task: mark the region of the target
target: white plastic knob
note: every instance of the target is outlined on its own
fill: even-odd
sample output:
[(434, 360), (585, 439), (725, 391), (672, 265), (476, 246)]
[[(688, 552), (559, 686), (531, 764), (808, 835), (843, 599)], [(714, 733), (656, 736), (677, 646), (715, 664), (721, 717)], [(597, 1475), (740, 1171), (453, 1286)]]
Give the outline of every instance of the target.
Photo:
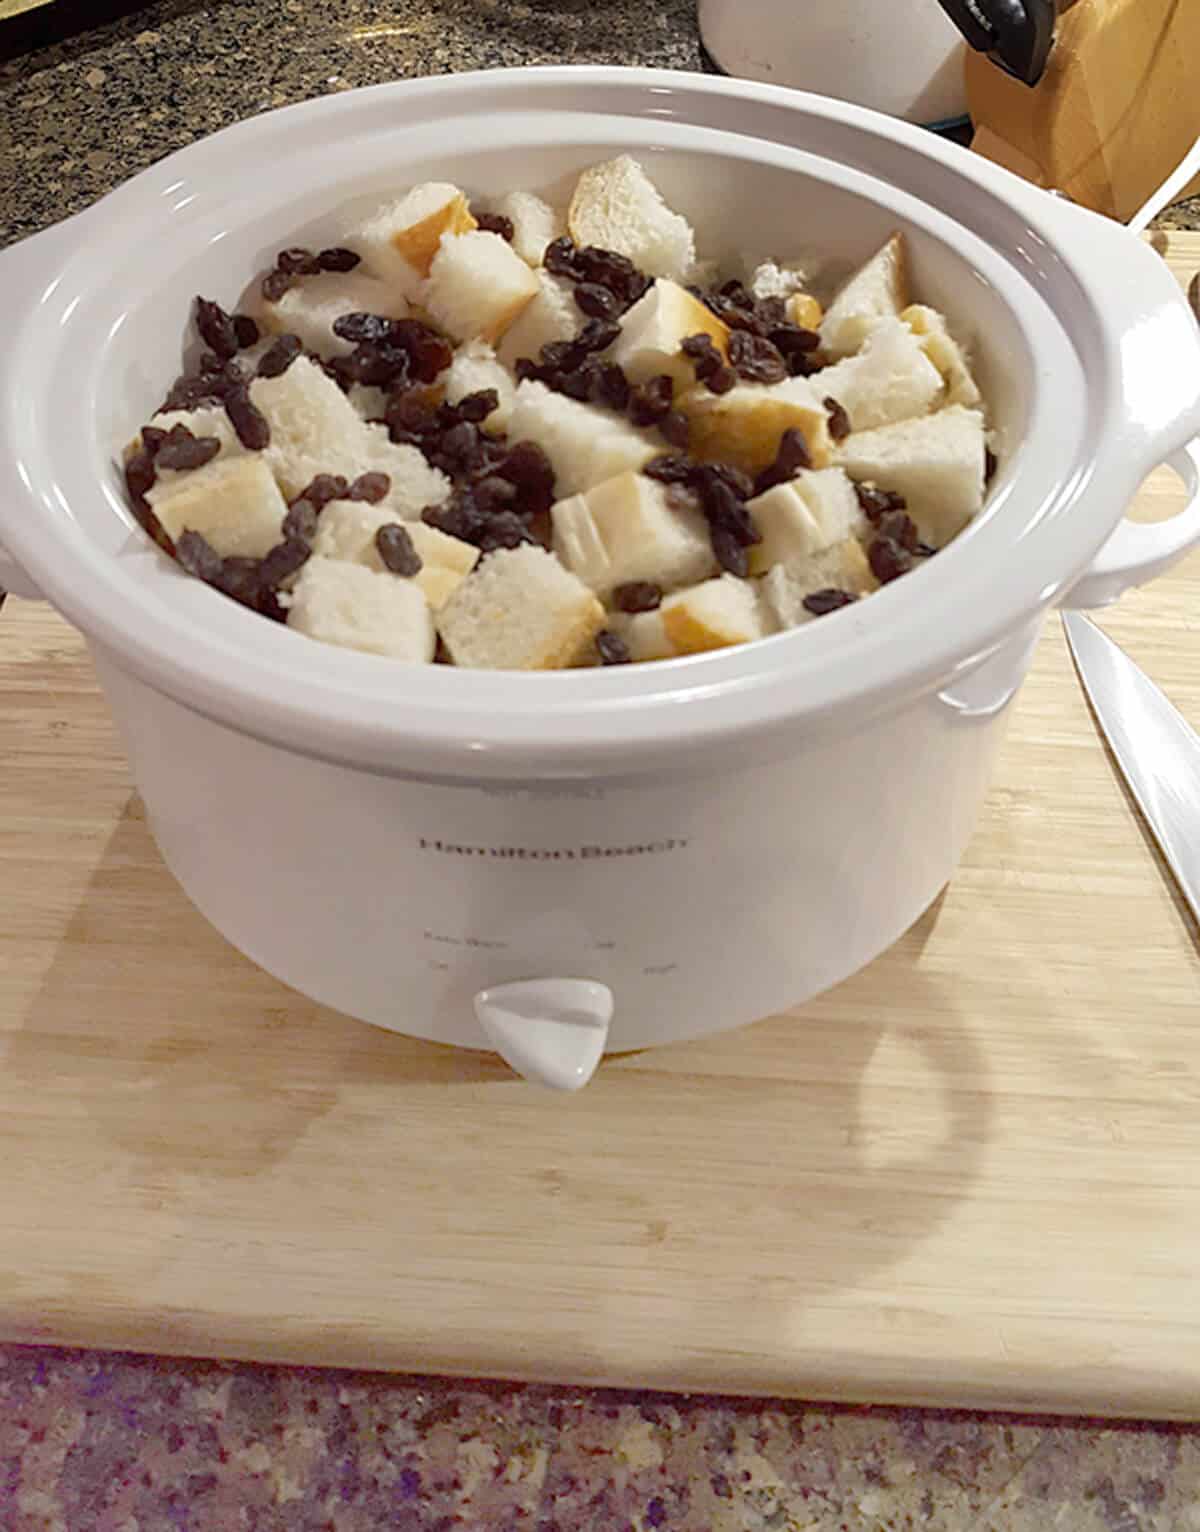
[(576, 979), (550, 978), (509, 983), (479, 992), (473, 1001), (477, 1018), (495, 1049), (518, 1074), (533, 1082), (558, 1090), (577, 1091), (589, 1082), (603, 1055), (614, 1007), (613, 993), (602, 983)]

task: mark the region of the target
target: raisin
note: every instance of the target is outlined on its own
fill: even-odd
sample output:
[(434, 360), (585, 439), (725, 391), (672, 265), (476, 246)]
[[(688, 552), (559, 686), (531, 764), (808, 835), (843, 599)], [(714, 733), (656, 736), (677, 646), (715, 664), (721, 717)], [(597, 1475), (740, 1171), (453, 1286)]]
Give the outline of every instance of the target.
[(259, 377), (270, 378), (281, 376), (302, 352), (303, 347), (299, 338), (292, 334), (286, 334), (279, 337), (262, 356), (258, 364), (257, 373)]
[(263, 297), (270, 302), (278, 302), (295, 284), (295, 278), (282, 271), (276, 270), (269, 273), (262, 281), (261, 290)]
[(234, 356), (239, 348), (233, 320), (219, 304), (198, 296), (196, 300), (196, 326), (200, 337), (218, 359), (218, 368)]
[(928, 558), (933, 556), (937, 553), (938, 549), (934, 546), (922, 541), (918, 541), (912, 551), (917, 556), (923, 558)]
[(593, 362), (587, 363), (581, 374), (587, 385), (586, 399), (590, 402), (619, 413), (624, 413), (630, 404), (631, 390), (622, 368), (612, 363)]
[(663, 596), (662, 589), (656, 584), (646, 581), (627, 582), (615, 588), (612, 594), (613, 604), (621, 611), (627, 613), (640, 613), (657, 609), (661, 604)]
[(711, 372), (704, 381), (708, 390), (717, 395), (723, 395), (731, 391), (736, 384), (737, 376), (732, 367), (724, 364)]
[(632, 390), (628, 407), (629, 419), (635, 427), (644, 427), (655, 425), (672, 411), (674, 399), (674, 387), (672, 378), (665, 373), (651, 379)]
[(681, 353), (691, 361), (697, 379), (704, 381), (711, 372), (723, 365), (724, 359), (708, 332), (701, 332), (684, 338), (680, 347)]
[(825, 588), (811, 593), (803, 598), (803, 606), (812, 615), (821, 616), (855, 603), (857, 598), (849, 592), (835, 588)]
[(711, 530), (711, 541), (714, 554), (722, 569), (740, 577), (745, 577), (748, 572), (748, 557), (744, 546), (729, 528), (723, 525), (716, 525)]
[(516, 486), (520, 493), (523, 506), (530, 513), (542, 509), (548, 509), (555, 499), (555, 478), (552, 466), (543, 448), (533, 441), (524, 440), (516, 443), (506, 454), (495, 470), (498, 475)]
[(472, 423), (480, 423), (499, 407), (499, 392), (495, 389), (478, 390), (462, 398), (455, 407), (459, 420)]
[(852, 428), (850, 419), (845, 409), (838, 400), (832, 397), (824, 397), (823, 404), (828, 413), (828, 428), (831, 439), (836, 442), (844, 440), (850, 433)]
[(903, 496), (890, 491), (881, 490), (871, 484), (855, 484), (855, 490), (859, 505), (870, 522), (876, 523), (889, 511), (906, 509), (907, 503)]
[(627, 645), (620, 635), (606, 628), (598, 633), (595, 642), (597, 652), (603, 666), (627, 664), (631, 662), (631, 655)]
[(781, 353), (768, 339), (742, 330), (732, 332), (729, 343), (729, 362), (739, 377), (745, 381), (766, 384), (773, 384), (785, 381), (789, 374), (788, 368)]
[(782, 356), (791, 376), (806, 376), (819, 369), (819, 359), (813, 355), (820, 342), (820, 336), (816, 332), (789, 324), (774, 327), (769, 330), (768, 338)]
[(881, 584), (886, 584), (906, 573), (912, 566), (911, 556), (901, 547), (886, 537), (877, 537), (870, 544), (868, 550), (868, 560), (872, 571)]
[(591, 318), (583, 327), (574, 339), (574, 346), (581, 351), (590, 354), (604, 351), (616, 341), (621, 332), (621, 327), (616, 321), (599, 318)]
[(417, 575), (423, 567), (423, 562), (414, 545), (408, 530), (400, 523), (392, 523), (379, 528), (375, 536), (375, 545), (385, 568), (396, 574), (408, 577)]
[(915, 552), (920, 541), (917, 525), (905, 511), (893, 510), (885, 513), (880, 519), (877, 525), (879, 535), (888, 539), (907, 551)]
[(390, 476), (385, 472), (372, 471), (360, 475), (349, 485), (346, 497), (350, 500), (373, 504), (377, 504), (384, 500), (391, 490), (392, 481)]
[(135, 503), (144, 502), (145, 494), (154, 486), (156, 475), (153, 461), (147, 450), (141, 449), (132, 454), (125, 466), (125, 480), (128, 491)]
[(754, 483), (755, 494), (762, 494), (776, 485), (790, 481), (802, 470), (811, 468), (812, 462), (803, 433), (796, 428), (790, 428), (782, 434), (776, 456), (772, 464), (760, 471)]
[(549, 274), (572, 279), (576, 278), (576, 248), (572, 240), (567, 236), (562, 236), (549, 244), (543, 254), (543, 267)]
[(509, 510), (488, 517), (479, 536), (474, 540), (484, 552), (515, 548), (536, 541), (527, 525), (519, 515)]
[(253, 451), (263, 450), (270, 444), (271, 435), (268, 420), (252, 401), (245, 385), (229, 391), (224, 400), (226, 412), (242, 446)]
[(386, 317), (365, 312), (354, 311), (340, 316), (333, 321), (332, 329), (336, 336), (356, 344), (385, 342), (394, 338), (398, 322)]
[(176, 556), (179, 563), (188, 573), (208, 583), (215, 583), (221, 575), (223, 560), (201, 533), (186, 529), (176, 543)]
[(755, 492), (754, 485), (749, 476), (730, 463), (710, 463), (697, 469), (694, 476), (702, 488), (706, 484), (716, 484), (723, 485), (739, 500), (744, 501), (752, 497)]
[(353, 251), (342, 247), (332, 247), (319, 251), (317, 259), (321, 271), (345, 273), (355, 269), (361, 263), (361, 257)]
[(688, 457), (679, 453), (661, 455), (649, 461), (641, 471), (649, 478), (668, 485), (683, 484), (689, 481), (696, 468), (695, 463)]
[(318, 525), (318, 512), (312, 503), (302, 498), (294, 502), (289, 508), (284, 518), (281, 529), (285, 539), (302, 539), (310, 542), (316, 533)]
[(989, 447), (985, 447), (985, 462), (984, 475), (985, 483), (990, 483), (994, 477), (998, 467), (998, 459), (996, 455)]
[(672, 409), (657, 424), (660, 432), (669, 444), (681, 450), (687, 449), (690, 439), (690, 426), (687, 417), (680, 411)]
[(618, 300), (610, 290), (597, 284), (589, 283), (579, 283), (574, 290), (575, 305), (588, 317), (604, 320), (611, 320), (620, 312)]
[(244, 605), (255, 607), (262, 588), (260, 576), (260, 560), (250, 558), (233, 556), (223, 559), (220, 573), (215, 582), (224, 593)]
[(300, 538), (287, 538), (273, 547), (262, 560), (259, 569), (259, 584), (266, 587), (276, 587), (299, 570), (310, 557), (312, 551), (307, 540)]
[(174, 427), (159, 448), (155, 458), (156, 469), (188, 470), (198, 468), (213, 460), (220, 453), (220, 441), (214, 437), (195, 438), (181, 426)]
[(319, 512), (326, 505), (334, 500), (348, 498), (349, 486), (347, 479), (340, 475), (318, 474), (297, 498), (308, 502)]
[(246, 349), (256, 344), (260, 338), (260, 333), (258, 324), (251, 316), (242, 314), (234, 314), (233, 321), (234, 333), (239, 349)]
[(512, 219), (505, 215), (487, 212), (474, 213), (479, 230), (496, 234), (511, 244), (514, 238), (515, 230)]
[(313, 275), (321, 270), (319, 259), (310, 250), (293, 247), (280, 252), (277, 257), (276, 269), (289, 275)]

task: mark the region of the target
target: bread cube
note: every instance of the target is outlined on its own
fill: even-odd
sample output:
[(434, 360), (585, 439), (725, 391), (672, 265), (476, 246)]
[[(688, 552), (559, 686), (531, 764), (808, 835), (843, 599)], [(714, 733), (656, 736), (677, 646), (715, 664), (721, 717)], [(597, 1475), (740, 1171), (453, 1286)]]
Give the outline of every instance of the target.
[(438, 630), (455, 664), (493, 669), (544, 670), (564, 668), (585, 662), (606, 620), (604, 609), (584, 583), (565, 569), (552, 554), (537, 546), (527, 545), (490, 554), (456, 589), (438, 615)]
[(408, 312), (407, 301), (386, 283), (356, 269), (348, 273), (324, 272), (302, 278), (276, 301), (261, 299), (256, 308), (256, 315), (263, 330), (275, 335), (288, 333), (296, 335), (306, 349), (328, 357), (350, 354), (355, 344), (334, 334), (333, 323), (349, 313), (369, 313), (397, 319), (404, 318)]
[(840, 463), (853, 479), (902, 494), (925, 542), (941, 548), (963, 529), (984, 504), (985, 436), (983, 417), (978, 411), (955, 405), (933, 414), (867, 431), (851, 433), (839, 446)]
[(437, 643), (433, 617), (424, 595), (415, 582), (387, 573), (379, 573), (357, 564), (314, 556), (304, 565), (295, 584), (288, 613), (288, 626), (324, 643), (415, 663), (430, 663)]
[(576, 185), (567, 214), (568, 229), (576, 245), (593, 245), (625, 255), (638, 269), (651, 276), (685, 282), (696, 258), (694, 234), (686, 219), (669, 208), (640, 164), (629, 156), (622, 156), (584, 171)]
[[(314, 556), (358, 564), (378, 572), (386, 569), (376, 544), (376, 535), (382, 527), (396, 524), (396, 516), (378, 506), (350, 501), (336, 501), (325, 507), (320, 514), (312, 545)], [(481, 553), (476, 547), (419, 521), (405, 521), (405, 528), (422, 563), (422, 568), (411, 579), (423, 592), (431, 608), (436, 611), (477, 563)]]
[(188, 530), (202, 534), (220, 556), (261, 558), (282, 539), (281, 527), (288, 508), (262, 455), (245, 453), (225, 459), (217, 458), (197, 470), (174, 473), (155, 484), (145, 496), (161, 524), (174, 541)]
[(679, 652), (667, 634), (661, 607), (652, 611), (629, 614), (618, 612), (609, 617), (609, 626), (625, 643), (633, 662), (643, 662), (676, 657)]
[(615, 414), (554, 392), (538, 381), (524, 381), (518, 386), (508, 434), (513, 441), (529, 438), (539, 443), (547, 454), (556, 475), (556, 491), (560, 499), (583, 493), (603, 481), (628, 470), (636, 471), (665, 450), (663, 442), (646, 431), (639, 430)]
[(690, 419), (690, 450), (700, 461), (726, 461), (753, 476), (775, 460), (783, 432), (794, 427), (802, 432), (814, 467), (825, 467), (831, 461), (833, 445), (828, 430), (828, 416), (821, 396), (814, 390), (811, 379), (793, 378), (774, 385), (740, 384), (724, 395), (714, 395), (702, 384), (682, 396), (678, 405)]
[(755, 263), (747, 272), (745, 285), (756, 299), (781, 298), (786, 300), (805, 291), (807, 287), (806, 274), (797, 263), (783, 265), (771, 260)]
[(950, 333), (945, 318), (936, 310), (923, 305), (911, 305), (901, 313), (901, 319), (918, 339), (926, 355), (942, 376), (946, 387), (946, 403), (974, 407), (981, 404), (981, 395), (972, 375), (966, 352)]
[(746, 642), (764, 636), (769, 631), (760, 608), (756, 583), (726, 573), (670, 596), (660, 606), (663, 628), (667, 637), (680, 654), (698, 653)]
[(546, 247), (565, 232), (565, 221), (560, 213), (538, 196), (525, 191), (513, 191), (503, 195), (491, 203), (491, 211), (509, 219), (513, 226), (512, 247), (531, 267), (541, 267)]
[[(366, 465), (357, 472), (374, 471), (386, 473), (390, 481), (389, 492), (378, 505), (395, 519), (407, 522), (418, 520), (425, 508), (443, 504), (450, 496), (453, 487), (446, 475), (431, 466), (418, 448), (412, 445), (391, 443), (386, 425), (367, 424), (365, 437), (367, 457)], [(337, 469), (348, 477), (353, 477), (346, 469)]]
[(774, 630), (789, 629), (807, 623), (814, 615), (803, 606), (805, 597), (823, 590), (837, 589), (859, 597), (879, 588), (861, 544), (854, 538), (848, 538), (803, 559), (774, 565), (758, 583), (761, 608), (766, 622)]
[(554, 551), (565, 565), (606, 601), (618, 585), (647, 580), (668, 591), (703, 579), (718, 569), (707, 524), (698, 508), (678, 504), (670, 488), (635, 472), (625, 472), (581, 494), (560, 501), (551, 509)]
[(444, 387), (446, 403), (455, 404), (469, 395), (483, 390), (494, 389), (500, 398), (498, 406), (482, 423), (482, 429), (490, 433), (507, 431), (515, 397), (515, 384), (509, 372), (500, 363), (493, 349), (484, 341), (473, 340), (458, 348), (450, 367), (439, 377), (439, 383)]
[(774, 565), (801, 560), (862, 531), (867, 526), (851, 481), (840, 467), (802, 472), (794, 479), (774, 487), (746, 504), (763, 539), (748, 550), (750, 574), (761, 574)]
[(539, 292), (537, 276), (500, 235), (479, 230), (444, 237), (431, 265), (428, 282), (422, 292), (422, 305), (437, 327), (460, 342), (478, 337), (493, 343), (504, 333)]
[(574, 301), (574, 288), (571, 283), (539, 269), (536, 273), (538, 288), (533, 298), (505, 333), (497, 346), (497, 357), (511, 372), (521, 357), (536, 361), (543, 346), (552, 342), (572, 339), (586, 320)]
[(814, 390), (824, 397), (834, 397), (848, 414), (853, 431), (866, 430), (928, 413), (943, 393), (943, 378), (912, 331), (901, 319), (885, 319), (872, 330), (858, 353), (816, 373), (811, 380)]
[(699, 333), (709, 335), (720, 355), (728, 357), (729, 328), (704, 305), (677, 283), (664, 279), (657, 282), (626, 312), (621, 321), (621, 333), (609, 352), (609, 358), (622, 368), (631, 383), (640, 384), (653, 377), (664, 374), (671, 376), (678, 389), (686, 390), (695, 384), (694, 363), (680, 351), (684, 340)]
[(823, 309), (816, 297), (807, 293), (796, 293), (787, 300), (787, 317), (790, 322), (801, 327), (819, 332), (823, 319)]
[(463, 192), (449, 183), (426, 183), (413, 188), (397, 202), (379, 210), (365, 225), (352, 234), (348, 242), (361, 256), (370, 273), (387, 282), (402, 298), (416, 299), (444, 236), (455, 236), (478, 228)]
[(897, 233), (846, 282), (831, 303), (821, 323), (820, 334), (824, 349), (837, 358), (848, 356), (857, 350), (868, 334), (881, 319), (898, 316), (909, 303), (906, 247), (903, 235)]

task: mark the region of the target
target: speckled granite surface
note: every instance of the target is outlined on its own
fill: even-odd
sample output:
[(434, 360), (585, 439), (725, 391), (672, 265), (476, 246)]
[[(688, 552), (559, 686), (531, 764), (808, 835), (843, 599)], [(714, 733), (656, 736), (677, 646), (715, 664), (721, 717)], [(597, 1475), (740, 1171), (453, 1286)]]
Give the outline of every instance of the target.
[[(479, 1528), (541, 1532), (801, 1532), (936, 1532), (1200, 1532), (1200, 1429), (1056, 1423), (496, 1387), (0, 1348), (0, 1532), (205, 1532)], [(320, 6), (309, 0), (169, 0), (120, 15), (125, 5), (64, 0), (84, 29), (57, 45), (28, 48), (44, 17), (1, 33), (0, 136), (0, 244), (19, 238), (85, 206), (121, 179), (193, 138), (271, 106), (389, 78), (551, 60), (702, 66), (691, 0), (354, 0)], [(1174, 226), (1200, 227), (1200, 202), (1167, 215)]]

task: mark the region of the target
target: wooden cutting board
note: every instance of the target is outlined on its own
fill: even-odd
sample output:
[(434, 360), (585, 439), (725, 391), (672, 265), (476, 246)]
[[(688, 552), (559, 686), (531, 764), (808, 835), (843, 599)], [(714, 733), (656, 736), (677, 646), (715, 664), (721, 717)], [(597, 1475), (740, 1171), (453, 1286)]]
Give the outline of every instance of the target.
[[(494, 1060), (381, 1033), (300, 999), (240, 958), (193, 912), (158, 860), (79, 638), (47, 609), (12, 600), (0, 622), (0, 1339), (684, 1390), (1174, 1417), (1200, 1416), (1200, 966), (1193, 932), (1106, 758), (1052, 623), (1016, 712), (994, 788), (964, 866), (943, 898), (895, 948), (833, 994), (734, 1034), (609, 1061), (577, 1099), (528, 1087)], [(1194, 721), (1200, 722), (1200, 556), (1103, 620)], [(1156, 477), (1141, 512), (1167, 514), (1179, 496)], [(1200, 265), (1200, 235), (1173, 243), (1181, 274)]]

